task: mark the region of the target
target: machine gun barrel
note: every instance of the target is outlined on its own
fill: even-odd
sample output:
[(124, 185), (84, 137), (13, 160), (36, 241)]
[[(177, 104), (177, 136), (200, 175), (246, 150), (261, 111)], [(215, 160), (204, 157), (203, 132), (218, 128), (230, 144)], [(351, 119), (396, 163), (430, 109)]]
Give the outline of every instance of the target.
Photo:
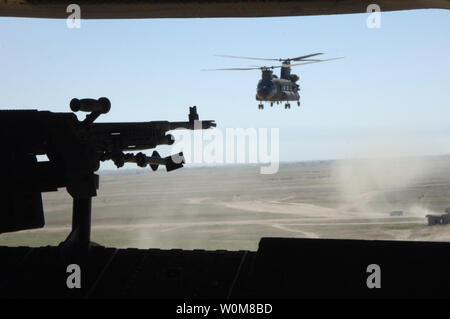
[(215, 122), (211, 120), (207, 120), (201, 121), (196, 120), (195, 122), (169, 122), (169, 129), (171, 130), (182, 129), (199, 130), (208, 129), (213, 127), (217, 127)]
[(174, 142), (174, 137), (166, 132), (179, 129), (200, 130), (216, 127), (216, 124), (214, 120), (199, 121), (199, 117), (195, 106), (190, 108), (189, 121), (174, 122), (164, 121), (137, 122), (101, 123), (94, 123), (90, 125), (90, 131), (94, 141), (94, 148), (108, 152), (115, 152), (127, 150), (142, 150), (154, 148), (159, 145), (172, 145)]
[(92, 124), (91, 132), (98, 134), (132, 134), (140, 130), (144, 131), (147, 130), (152, 130), (167, 131), (179, 129), (186, 129), (190, 130), (205, 129), (216, 127), (216, 124), (214, 120), (206, 120), (202, 121), (197, 120), (193, 121), (183, 121), (177, 122), (161, 121), (139, 122), (96, 123)]
[(95, 149), (99, 150), (112, 152), (118, 150), (142, 150), (155, 148), (159, 145), (172, 145), (174, 142), (174, 138), (171, 134), (167, 134), (168, 131), (180, 129), (198, 130), (199, 129), (208, 129), (217, 125), (212, 121), (178, 122), (158, 121), (150, 122), (111, 123), (92, 123), (90, 131)]

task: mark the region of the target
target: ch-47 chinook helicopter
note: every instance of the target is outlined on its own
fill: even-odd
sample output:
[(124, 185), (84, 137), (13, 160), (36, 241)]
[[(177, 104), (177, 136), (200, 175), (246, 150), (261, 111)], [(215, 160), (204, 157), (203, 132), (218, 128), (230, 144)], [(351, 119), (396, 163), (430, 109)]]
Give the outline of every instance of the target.
[[(295, 74), (291, 74), (291, 67), (296, 66), (333, 60), (341, 59), (342, 57), (321, 60), (319, 59), (310, 59), (310, 58), (324, 53), (315, 53), (307, 55), (293, 58), (288, 58), (284, 59), (280, 58), (261, 58), (221, 55), (216, 55), (222, 57), (244, 59), (268, 61), (280, 61), (282, 64), (278, 66), (254, 66), (245, 68), (235, 68), (207, 69), (202, 71), (216, 71), (229, 70), (233, 71), (256, 70), (258, 69), (262, 71), (262, 77), (257, 86), (256, 100), (259, 101), (258, 109), (264, 109), (262, 102), (270, 102), (271, 108), (275, 102), (277, 104), (285, 102), (285, 109), (290, 109), (290, 101), (297, 101), (297, 105), (300, 106), (300, 94), (299, 96), (300, 87), (297, 83), (299, 79), (299, 76)], [(273, 74), (273, 69), (281, 67), (280, 77)], [(299, 61), (299, 63), (291, 63), (291, 61)]]

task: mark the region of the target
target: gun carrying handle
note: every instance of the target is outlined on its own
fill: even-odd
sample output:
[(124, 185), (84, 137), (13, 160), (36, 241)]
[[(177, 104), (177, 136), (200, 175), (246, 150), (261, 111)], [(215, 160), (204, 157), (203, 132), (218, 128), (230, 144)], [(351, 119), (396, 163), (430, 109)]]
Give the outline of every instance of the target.
[(79, 99), (75, 98), (71, 100), (70, 105), (71, 110), (74, 112), (82, 111), (87, 112), (91, 112), (88, 114), (83, 122), (85, 125), (89, 125), (93, 123), (100, 115), (108, 113), (111, 107), (111, 102), (106, 97), (102, 97), (97, 100), (93, 99)]
[(102, 97), (98, 99), (79, 99), (75, 98), (71, 100), (70, 105), (71, 110), (74, 112), (82, 111), (87, 112), (95, 112), (100, 114), (104, 114), (108, 113), (111, 107), (111, 103), (108, 98)]

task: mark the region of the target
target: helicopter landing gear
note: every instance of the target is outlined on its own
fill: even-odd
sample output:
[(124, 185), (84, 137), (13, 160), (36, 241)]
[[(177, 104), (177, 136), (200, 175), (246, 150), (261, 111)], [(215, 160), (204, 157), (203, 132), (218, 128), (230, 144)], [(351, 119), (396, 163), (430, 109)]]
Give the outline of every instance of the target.
[(285, 104), (285, 109), (290, 109), (290, 104), (288, 103)]
[(263, 108), (264, 110), (264, 107), (262, 103), (261, 102), (258, 106), (258, 109), (262, 110)]

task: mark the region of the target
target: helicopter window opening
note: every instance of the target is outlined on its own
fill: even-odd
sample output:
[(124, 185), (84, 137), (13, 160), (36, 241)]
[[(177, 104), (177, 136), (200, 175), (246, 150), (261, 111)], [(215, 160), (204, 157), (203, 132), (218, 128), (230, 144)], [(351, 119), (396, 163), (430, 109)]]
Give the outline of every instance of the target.
[[(51, 75), (69, 67), (71, 61), (63, 54), (73, 47), (94, 40), (105, 51), (93, 50), (85, 55), (95, 62), (95, 69), (77, 68), (72, 73), (84, 81), (72, 81), (63, 93), (82, 98), (81, 92), (92, 92), (93, 97), (108, 96), (113, 104), (110, 113), (102, 115), (89, 130), (81, 128), (73, 138), (84, 142), (92, 134), (97, 135), (89, 147), (112, 151), (130, 146), (124, 153), (141, 153), (149, 157), (157, 150), (163, 159), (134, 157), (154, 164), (144, 169), (131, 162), (118, 170), (113, 160), (101, 161), (99, 196), (94, 198), (92, 240), (107, 247), (163, 248), (249, 250), (257, 251), (260, 237), (300, 237), (408, 240), (450, 240), (449, 229), (427, 229), (425, 215), (450, 206), (450, 158), (445, 156), (449, 148), (446, 95), (441, 88), (448, 78), (444, 62), (437, 69), (425, 59), (413, 59), (443, 46), (442, 20), (435, 20), (442, 12), (435, 10), (429, 15), (438, 32), (431, 32), (433, 26), (419, 27), (420, 10), (388, 13), (412, 28), (367, 29), (364, 20), (357, 16), (359, 27), (348, 28), (354, 21), (345, 15), (281, 18), (239, 19), (239, 33), (225, 46), (223, 38), (210, 36), (223, 31), (225, 19), (205, 19), (200, 29), (196, 19), (184, 19), (182, 23), (158, 19), (130, 20), (91, 20), (89, 28), (83, 30), (87, 37), (57, 38), (62, 29), (50, 28), (44, 23), (25, 23), (24, 27), (18, 27), (24, 21), (5, 21), (13, 39), (33, 25), (33, 38), (20, 39), (20, 48), (33, 50), (32, 61), (40, 61), (39, 68)], [(0, 234), (0, 246), (11, 243), (38, 245), (47, 242), (56, 243), (69, 233), (64, 227), (71, 222), (72, 197), (62, 191), (43, 193), (47, 226), (38, 231)], [(13, 97), (22, 90), (14, 81), (21, 77), (21, 84), (34, 83), (36, 87), (8, 105), (54, 112), (70, 113), (67, 103), (58, 107), (61, 96), (40, 98), (43, 102), (36, 103), (33, 94), (53, 85), (61, 88), (67, 81), (43, 74), (37, 84), (24, 64), (18, 63), (2, 69), (4, 81), (2, 88)], [(209, 130), (174, 130), (175, 143), (144, 149), (160, 142), (174, 142), (164, 129), (143, 129), (150, 126), (131, 125), (126, 122), (175, 121), (200, 129), (188, 121), (189, 107), (196, 104), (200, 120), (216, 119), (218, 128)], [(143, 43), (141, 37), (127, 37), (117, 44), (107, 35), (123, 29), (122, 21), (137, 34), (156, 31), (152, 43)], [(324, 60), (346, 54), (348, 59), (318, 63), (322, 57), (299, 57), (310, 53), (306, 49), (316, 45), (324, 53)], [(190, 63), (172, 62), (178, 48), (184, 48), (188, 55), (196, 58)], [(212, 57), (220, 53), (262, 55), (255, 60)], [(147, 47), (158, 47), (149, 57), (153, 60), (151, 73), (141, 72), (140, 65), (149, 58)], [(389, 211), (409, 209), (411, 214), (390, 224)], [(299, 38), (291, 44), (275, 39), (270, 47), (265, 40), (279, 34)], [(328, 30), (325, 20), (336, 32), (323, 32), (320, 41), (306, 32)], [(237, 69), (229, 72), (200, 72), (199, 68), (223, 68)], [(17, 127), (19, 141), (23, 139), (32, 146), (38, 135), (25, 137)], [(95, 160), (120, 155), (92, 151)], [(286, 27), (297, 18), (302, 21), (302, 31)], [(2, 53), (13, 56), (18, 46), (2, 46)], [(49, 40), (54, 59), (45, 59), (48, 49), (42, 39)], [(292, 54), (292, 75), (282, 60)], [(384, 36), (371, 36), (366, 49), (359, 48), (373, 31)], [(419, 154), (440, 154), (444, 157), (416, 159)], [(61, 147), (69, 151), (77, 149), (68, 139)], [(421, 42), (409, 36), (412, 30), (420, 31)], [(273, 70), (253, 68), (252, 64), (273, 66)], [(110, 72), (110, 61), (124, 65)], [(372, 62), (377, 58), (383, 62), (384, 54), (389, 54), (389, 63)], [(332, 37), (336, 36), (356, 42), (341, 43)], [(421, 62), (413, 69), (409, 68), (408, 61)], [(38, 113), (44, 124), (49, 113)], [(388, 42), (396, 40), (400, 46), (387, 47)], [(83, 120), (85, 115), (78, 112), (70, 115)], [(180, 164), (182, 150), (186, 161), (183, 169)], [(435, 46), (431, 46), (430, 37), (437, 40)], [(417, 74), (408, 78), (403, 71)], [(59, 136), (48, 136), (51, 142)], [(45, 155), (37, 160), (47, 162)], [(180, 41), (167, 41), (175, 36)], [(209, 41), (194, 41), (199, 37)], [(124, 83), (131, 87), (123, 91)], [(30, 124), (39, 128), (40, 122)]]

